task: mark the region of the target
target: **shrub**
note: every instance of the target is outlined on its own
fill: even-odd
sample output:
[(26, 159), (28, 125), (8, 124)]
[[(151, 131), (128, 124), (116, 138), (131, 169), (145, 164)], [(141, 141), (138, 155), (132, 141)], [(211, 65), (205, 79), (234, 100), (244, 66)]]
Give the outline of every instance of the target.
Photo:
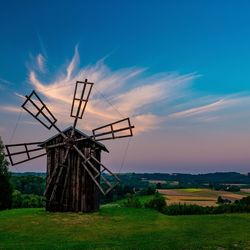
[(20, 191), (16, 190), (14, 190), (12, 194), (12, 207), (15, 208), (21, 208), (22, 206), (22, 193)]
[(248, 197), (243, 197), (239, 202), (240, 204), (249, 205), (250, 205), (250, 196), (246, 196)]
[(148, 208), (156, 210), (162, 212), (166, 206), (166, 202), (164, 197), (158, 193), (156, 193), (153, 198), (153, 199), (150, 200), (144, 204), (145, 208)]
[(165, 213), (163, 214), (174, 215), (191, 215), (202, 214), (209, 213), (209, 208), (203, 207), (197, 205), (185, 204), (174, 204), (166, 207), (163, 212)]
[(12, 207), (15, 208), (37, 208), (44, 207), (44, 198), (41, 196), (40, 196), (33, 194), (22, 194), (20, 191), (16, 190), (15, 190), (12, 195)]
[(220, 204), (224, 203), (224, 201), (222, 197), (220, 196), (218, 196), (217, 201), (218, 204)]
[(0, 210), (8, 209), (11, 208), (12, 200), (12, 187), (10, 183), (10, 174), (8, 169), (9, 163), (6, 159), (4, 151), (4, 146), (0, 136)]
[(149, 186), (149, 187), (141, 189), (138, 193), (140, 195), (151, 195), (155, 194), (156, 191), (153, 187)]
[(128, 194), (127, 196), (127, 200), (125, 201), (123, 205), (127, 207), (131, 207), (138, 208), (142, 207), (142, 205), (139, 199), (136, 195), (132, 194)]

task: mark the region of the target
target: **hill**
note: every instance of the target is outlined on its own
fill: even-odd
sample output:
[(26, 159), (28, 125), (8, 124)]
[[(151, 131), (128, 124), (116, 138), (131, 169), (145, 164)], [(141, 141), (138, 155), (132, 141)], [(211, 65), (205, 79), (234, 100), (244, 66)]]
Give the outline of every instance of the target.
[(48, 213), (41, 209), (16, 209), (0, 212), (0, 249), (39, 249), (43, 250), (52, 249), (151, 249), (250, 249), (250, 214), (235, 214), (200, 216), (167, 216), (151, 210), (145, 209), (125, 208), (114, 205), (106, 205), (101, 208), (100, 212), (91, 214), (71, 213)]

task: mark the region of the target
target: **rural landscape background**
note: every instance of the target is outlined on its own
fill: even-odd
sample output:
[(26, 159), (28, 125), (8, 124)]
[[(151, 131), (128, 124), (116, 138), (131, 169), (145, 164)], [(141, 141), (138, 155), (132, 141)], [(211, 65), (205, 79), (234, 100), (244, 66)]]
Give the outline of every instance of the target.
[[(204, 1), (192, 0), (102, 1), (98, 0), (48, 1), (0, 1), (0, 207), (0, 250), (13, 249), (130, 249), (250, 249), (250, 73), (249, 69), (250, 49), (250, 2), (246, 0), (216, 0)], [(100, 210), (92, 213), (47, 212), (45, 199), (47, 160), (45, 156), (17, 165), (11, 166), (4, 146), (9, 144), (46, 141), (58, 131), (48, 130), (21, 108), (26, 96), (35, 90), (58, 120), (56, 125), (62, 130), (72, 125), (74, 121), (70, 115), (75, 83), (87, 79), (94, 84), (83, 118), (78, 121), (77, 128), (90, 136), (94, 128), (128, 117), (135, 126), (133, 137), (104, 142), (109, 152), (102, 152), (101, 162), (120, 178), (121, 183), (105, 196), (100, 195)], [(108, 181), (113, 181), (109, 174), (103, 174)]]

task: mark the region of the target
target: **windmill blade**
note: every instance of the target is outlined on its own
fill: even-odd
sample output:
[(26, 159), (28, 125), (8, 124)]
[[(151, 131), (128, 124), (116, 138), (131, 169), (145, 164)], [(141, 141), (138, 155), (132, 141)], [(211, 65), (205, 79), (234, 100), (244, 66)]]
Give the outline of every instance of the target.
[(70, 116), (75, 118), (74, 124), (73, 126), (73, 130), (75, 129), (78, 119), (82, 119), (83, 115), (84, 112), (89, 99), (90, 94), (93, 86), (93, 83), (88, 82), (88, 81), (86, 78), (84, 82), (80, 81), (77, 81), (75, 86), (74, 95), (72, 103), (71, 112)]
[(92, 131), (93, 134), (92, 137), (95, 141), (100, 141), (105, 140), (116, 139), (120, 138), (129, 137), (133, 136), (133, 131), (131, 130), (135, 127), (133, 126), (132, 126), (129, 118), (126, 118), (121, 120), (102, 126), (97, 128), (93, 130)]
[[(98, 164), (100, 165), (100, 170), (98, 174), (94, 176), (95, 179), (100, 178), (101, 182), (103, 182), (106, 186), (105, 194), (109, 193), (112, 189), (120, 183), (120, 180), (117, 175), (116, 175), (111, 171), (103, 164), (97, 159), (92, 155), (89, 160), (89, 161), (93, 161)], [(105, 172), (107, 172), (109, 176), (110, 179), (112, 179), (112, 183), (110, 182), (111, 180), (107, 180), (109, 179), (104, 176)]]
[[(26, 99), (22, 106), (23, 108), (45, 127), (50, 130), (52, 127), (56, 129), (62, 136), (65, 140), (63, 143), (61, 143), (54, 145), (50, 145), (46, 147), (49, 148), (61, 146), (65, 145), (68, 138), (56, 125), (57, 120), (55, 117), (48, 108), (35, 91), (33, 90), (31, 94), (28, 96), (26, 96)], [(65, 158), (65, 160), (67, 156), (66, 154)]]
[[(41, 153), (40, 151), (45, 150), (42, 148), (34, 148), (34, 146), (36, 146), (42, 143), (43, 142), (34, 142), (32, 143), (23, 143), (19, 144), (5, 145), (6, 151), (7, 151), (7, 155), (5, 155), (9, 157), (12, 166), (35, 159), (43, 156), (47, 154), (45, 153)], [(39, 153), (40, 154), (35, 154), (35, 152), (38, 152), (39, 150)]]
[(33, 90), (31, 94), (28, 97), (26, 94), (26, 99), (24, 103), (22, 104), (22, 108), (24, 109), (32, 116), (44, 126), (48, 129), (50, 130), (53, 127), (55, 127), (55, 122), (56, 124), (57, 120), (45, 104), (37, 94), (34, 90)]
[[(97, 159), (92, 155), (88, 157), (86, 157), (74, 144), (74, 147), (78, 153), (83, 159), (84, 160), (82, 163), (83, 166), (86, 171), (87, 171), (91, 178), (94, 182), (103, 195), (105, 195), (108, 193), (115, 187), (120, 183), (120, 179), (113, 173), (103, 164)], [(105, 171), (109, 173), (110, 178), (112, 178), (112, 183), (103, 175)], [(102, 187), (98, 180), (99, 178), (103, 183), (105, 186), (106, 187)], [(98, 164), (100, 166), (100, 170), (97, 169), (94, 165), (94, 164)], [(95, 174), (92, 173), (95, 172)]]

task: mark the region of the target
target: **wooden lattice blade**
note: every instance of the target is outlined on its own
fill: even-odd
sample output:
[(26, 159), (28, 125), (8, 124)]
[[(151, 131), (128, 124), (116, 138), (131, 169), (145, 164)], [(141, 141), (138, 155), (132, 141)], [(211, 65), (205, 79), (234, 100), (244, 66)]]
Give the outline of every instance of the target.
[(75, 87), (73, 99), (71, 108), (71, 112), (70, 116), (75, 118), (75, 120), (73, 126), (73, 130), (75, 129), (77, 122), (78, 119), (82, 119), (84, 112), (86, 108), (93, 85), (93, 83), (88, 82), (87, 79), (83, 82), (81, 81), (77, 81)]
[[(91, 178), (94, 182), (103, 195), (105, 195), (109, 192), (116, 186), (119, 184), (120, 180), (117, 176), (113, 173), (104, 165), (98, 160), (93, 156), (87, 157), (74, 145), (74, 147), (78, 153), (83, 159), (82, 165), (90, 176)], [(108, 172), (109, 176), (113, 179), (112, 183), (103, 175), (105, 171)], [(97, 163), (100, 167), (100, 171), (93, 165)], [(103, 187), (100, 183), (100, 181), (105, 184)]]
[(120, 138), (129, 137), (133, 136), (133, 131), (131, 130), (135, 128), (134, 127), (131, 123), (129, 118), (126, 118), (121, 120), (102, 126), (92, 130), (93, 135), (91, 136), (94, 140), (99, 141), (105, 140), (116, 139)]
[(43, 142), (34, 142), (32, 143), (23, 143), (17, 144), (5, 145), (6, 150), (7, 152), (6, 156), (8, 156), (10, 160), (12, 166), (29, 161), (43, 156), (46, 155), (46, 152), (41, 153), (41, 151), (44, 151), (44, 149), (40, 147), (37, 146)]
[(38, 121), (45, 127), (50, 130), (53, 127), (55, 127), (55, 123), (58, 121), (48, 108), (35, 91), (33, 90), (29, 96), (26, 96), (26, 100), (25, 101), (22, 105), (22, 108), (25, 110), (33, 117)]

